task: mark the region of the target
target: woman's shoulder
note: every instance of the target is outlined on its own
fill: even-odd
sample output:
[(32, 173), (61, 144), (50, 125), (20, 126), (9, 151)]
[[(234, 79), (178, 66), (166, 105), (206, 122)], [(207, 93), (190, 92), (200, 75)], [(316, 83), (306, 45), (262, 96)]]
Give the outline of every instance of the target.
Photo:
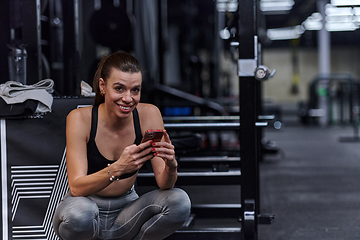
[(160, 111), (157, 106), (153, 105), (154, 104), (144, 103), (139, 103), (137, 107), (139, 114), (140, 115), (147, 115), (160, 114)]
[(139, 103), (137, 107), (139, 114), (140, 121), (141, 125), (141, 128), (148, 129), (152, 129), (163, 128), (163, 124), (161, 112), (160, 112), (159, 108), (154, 105), (146, 103)]
[(78, 122), (80, 122), (84, 123), (90, 120), (91, 120), (91, 116), (92, 106), (89, 106), (85, 107), (77, 108), (71, 111), (67, 116), (68, 121), (70, 120)]
[(67, 117), (66, 125), (67, 133), (67, 137), (68, 139), (73, 138), (83, 139), (87, 142), (90, 134), (91, 126), (91, 115), (92, 107), (90, 106), (88, 107), (84, 107), (75, 109), (70, 112)]

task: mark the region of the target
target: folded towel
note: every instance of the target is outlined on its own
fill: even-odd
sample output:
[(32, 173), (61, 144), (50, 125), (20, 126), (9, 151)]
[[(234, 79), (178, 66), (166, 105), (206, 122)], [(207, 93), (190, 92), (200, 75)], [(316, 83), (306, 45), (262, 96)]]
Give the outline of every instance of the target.
[(53, 98), (51, 94), (54, 90), (53, 89), (54, 84), (53, 80), (49, 79), (44, 79), (33, 85), (24, 85), (18, 82), (10, 81), (0, 85), (0, 97), (8, 104), (13, 104), (22, 103), (28, 100), (37, 100), (39, 103), (35, 112), (36, 113), (44, 113), (51, 112), (52, 102), (53, 104)]
[(45, 89), (49, 94), (53, 93), (54, 89), (53, 90), (54, 85), (54, 81), (50, 79), (44, 79), (32, 85), (23, 85), (22, 83), (13, 81), (9, 81), (5, 83), (0, 85), (0, 95), (10, 97), (15, 97), (20, 94), (24, 91), (26, 90), (41, 89)]
[(84, 81), (81, 81), (81, 95), (87, 97), (93, 97), (95, 96), (95, 92), (94, 94), (92, 87), (89, 84)]

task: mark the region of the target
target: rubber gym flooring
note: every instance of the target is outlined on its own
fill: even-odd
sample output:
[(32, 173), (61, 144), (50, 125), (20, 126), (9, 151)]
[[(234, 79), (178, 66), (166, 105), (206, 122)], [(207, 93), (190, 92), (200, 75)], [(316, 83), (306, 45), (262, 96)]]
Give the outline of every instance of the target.
[[(307, 126), (301, 125), (295, 113), (290, 118), (285, 116), (283, 121), (285, 125), (280, 131), (270, 127), (264, 128), (264, 137), (275, 142), (280, 150), (279, 154), (266, 155), (260, 165), (260, 214), (275, 214), (275, 220), (269, 225), (258, 225), (258, 240), (360, 240), (360, 142), (339, 142), (340, 137), (354, 137), (354, 131), (352, 126), (332, 126), (324, 128), (315, 125)], [(240, 203), (240, 186), (188, 186), (183, 188), (188, 192), (193, 204), (222, 203)], [(195, 227), (239, 227), (239, 222), (234, 219), (216, 219), (195, 220)]]
[(360, 142), (339, 142), (339, 137), (351, 137), (355, 135), (352, 126), (334, 126), (323, 128), (316, 126), (304, 126), (292, 123), (287, 126), (285, 121), (285, 126), (282, 130), (266, 129), (265, 134), (267, 138), (275, 141), (282, 153), (276, 156), (266, 156), (264, 160), (260, 165), (261, 193), (261, 213), (271, 213), (275, 215), (275, 219), (271, 225), (259, 225), (258, 231), (260, 240), (342, 240), (360, 239)]

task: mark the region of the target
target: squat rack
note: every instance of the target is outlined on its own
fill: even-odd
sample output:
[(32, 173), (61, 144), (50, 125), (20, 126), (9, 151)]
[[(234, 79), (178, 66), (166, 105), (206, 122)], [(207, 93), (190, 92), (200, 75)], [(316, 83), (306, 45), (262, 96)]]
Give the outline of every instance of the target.
[(257, 122), (262, 119), (262, 86), (261, 81), (270, 79), (275, 73), (275, 70), (271, 71), (265, 66), (262, 65), (261, 54), (261, 45), (258, 40), (260, 25), (260, 15), (259, 0), (239, 0), (238, 15), (239, 13), (238, 30), (238, 51), (239, 55), (238, 66), (239, 84), (240, 128), (240, 141), (241, 147), (240, 156), (241, 160), (240, 165), (241, 173), (241, 182), (247, 183), (241, 185), (241, 198), (242, 228), (241, 235), (243, 239), (250, 240), (254, 240), (258, 239), (258, 223), (270, 223), (274, 219), (273, 215), (260, 214), (259, 163), (262, 158), (261, 153), (262, 128), (257, 127)]
[(262, 130), (255, 125), (262, 111), (261, 106), (261, 82), (255, 78), (255, 69), (261, 64), (260, 51), (260, 45), (258, 42), (258, 36), (259, 0), (240, 0), (238, 10), (239, 17), (238, 28), (238, 51), (239, 55), (238, 66), (239, 84), (240, 128), (240, 141), (241, 147), (240, 156), (241, 160), (240, 164), (241, 174), (241, 182), (246, 183), (241, 185), (241, 199), (242, 229), (241, 234), (244, 239), (248, 240), (257, 239), (260, 209), (259, 188), (259, 168), (260, 150)]
[[(200, 120), (209, 120), (198, 117), (189, 120), (199, 120), (202, 123), (173, 123), (165, 124), (166, 130), (201, 130), (208, 129), (229, 130), (239, 129), (241, 149), (240, 152), (240, 166), (241, 174), (236, 172), (220, 173), (215, 174), (224, 174), (220, 177), (225, 179), (223, 183), (236, 182), (236, 178), (240, 178), (241, 188), (240, 216), (241, 224), (240, 239), (249, 240), (254, 240), (258, 239), (258, 223), (270, 223), (273, 219), (273, 215), (264, 215), (260, 214), (260, 209), (259, 168), (259, 162), (261, 159), (261, 149), (262, 129), (267, 123), (260, 121), (265, 119), (262, 115), (262, 103), (261, 80), (266, 80), (272, 76), (274, 72), (272, 72), (266, 67), (261, 65), (261, 47), (258, 40), (259, 16), (260, 18), (259, 4), (259, 0), (239, 0), (237, 13), (239, 17), (237, 25), (237, 40), (230, 45), (236, 46), (239, 55), (238, 64), (239, 88), (239, 101), (240, 111), (238, 117), (214, 117), (211, 120), (239, 120), (239, 122), (226, 123), (208, 123), (208, 125)], [(215, 173), (192, 173), (194, 176), (185, 173), (179, 172), (179, 181), (185, 181), (187, 177), (190, 177), (192, 182), (201, 179), (206, 182), (207, 178), (211, 179)], [(203, 239), (209, 231), (205, 229), (201, 237), (197, 231), (193, 239)], [(177, 239), (176, 235), (169, 239)], [(179, 237), (183, 232), (178, 232)], [(178, 116), (175, 120), (181, 120)], [(233, 235), (235, 236), (239, 237), (238, 233)], [(147, 178), (147, 174), (142, 176)], [(219, 180), (219, 175), (215, 177)], [(185, 121), (190, 119), (184, 118)]]

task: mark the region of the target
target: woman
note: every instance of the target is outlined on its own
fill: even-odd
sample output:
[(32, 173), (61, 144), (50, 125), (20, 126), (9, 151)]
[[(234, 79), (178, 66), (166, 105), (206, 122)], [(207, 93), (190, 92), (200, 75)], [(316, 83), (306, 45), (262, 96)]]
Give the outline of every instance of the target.
[[(150, 129), (164, 129), (161, 113), (155, 105), (140, 103), (142, 77), (140, 63), (132, 56), (124, 52), (118, 52), (104, 58), (100, 63), (94, 78), (94, 87), (96, 94), (94, 106), (75, 109), (67, 115), (66, 138), (66, 157), (68, 180), (70, 191), (58, 206), (54, 216), (53, 226), (56, 233), (62, 240), (103, 239), (162, 239), (168, 236), (181, 227), (190, 212), (190, 201), (188, 195), (181, 189), (173, 188), (177, 178), (177, 165), (174, 148), (166, 131), (161, 142), (148, 141), (141, 143), (143, 131)], [(139, 197), (134, 189), (134, 185), (138, 171), (147, 161), (151, 162), (157, 184), (160, 189), (154, 190)]]

